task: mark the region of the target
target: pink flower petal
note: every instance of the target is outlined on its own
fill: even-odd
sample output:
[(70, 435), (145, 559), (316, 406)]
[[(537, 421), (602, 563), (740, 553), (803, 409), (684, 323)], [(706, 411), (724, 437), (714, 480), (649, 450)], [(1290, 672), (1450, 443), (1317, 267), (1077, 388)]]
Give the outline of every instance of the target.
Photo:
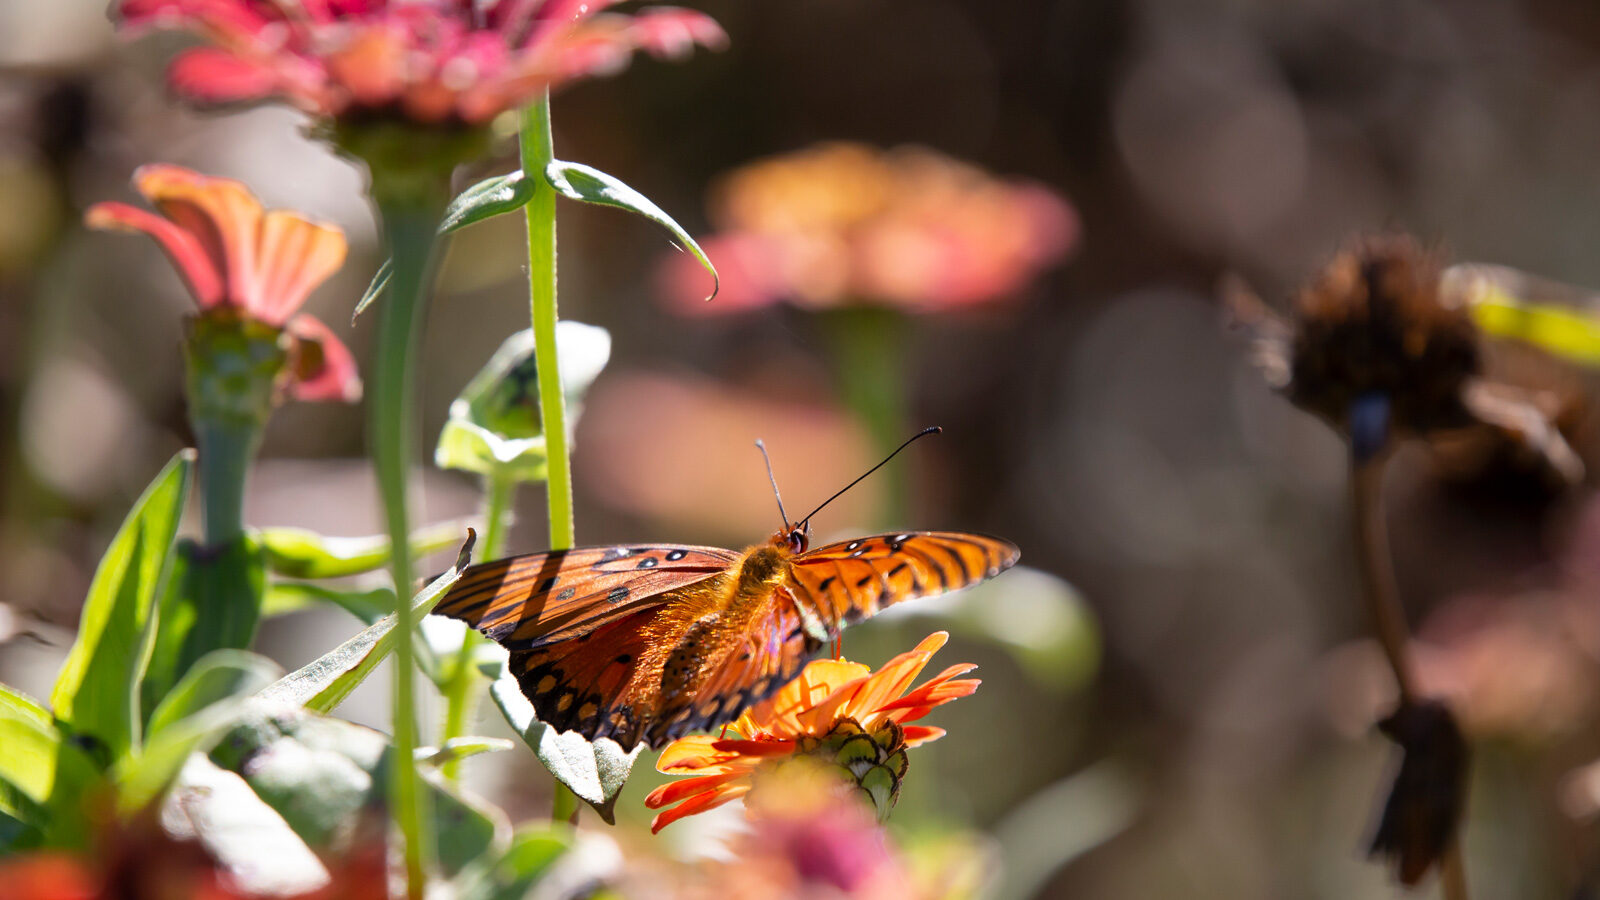
[(223, 282), (215, 260), (196, 236), (168, 220), (141, 209), (117, 202), (103, 202), (90, 207), (85, 216), (86, 226), (96, 229), (143, 232), (154, 238), (166, 253), (185, 281), (197, 302), (203, 308), (221, 303), (223, 296)]
[(240, 58), (227, 51), (209, 47), (200, 47), (179, 54), (170, 65), (167, 75), (169, 87), (180, 96), (203, 103), (226, 103), (259, 100), (273, 95), (279, 88), (279, 76), (270, 66)]
[(288, 324), (288, 331), (299, 341), (314, 342), (320, 346), (322, 364), (316, 371), (303, 374), (289, 385), (290, 395), (300, 401), (334, 401), (352, 403), (359, 401), (362, 395), (362, 385), (355, 360), (346, 345), (323, 323), (311, 315), (303, 313), (294, 317)]
[(264, 321), (277, 325), (289, 319), (303, 304), (309, 293), (339, 269), (345, 259), (347, 246), (343, 233), (337, 228), (312, 222), (294, 212), (275, 210), (266, 214), (262, 221), (256, 257), (258, 268), (255, 278), (257, 293), (251, 312)]
[(135, 186), (165, 215), (200, 240), (214, 260), (218, 261), (225, 284), (225, 295), (229, 301), (253, 312), (259, 301), (256, 255), (263, 212), (260, 203), (243, 184), (233, 180), (207, 177), (178, 166), (155, 164), (141, 167), (134, 175)]

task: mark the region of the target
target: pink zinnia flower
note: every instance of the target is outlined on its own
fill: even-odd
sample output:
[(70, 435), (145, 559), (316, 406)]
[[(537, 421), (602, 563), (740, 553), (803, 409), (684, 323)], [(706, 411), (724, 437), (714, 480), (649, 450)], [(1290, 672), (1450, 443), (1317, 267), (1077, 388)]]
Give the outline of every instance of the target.
[(155, 239), (173, 262), (203, 312), (226, 307), (245, 317), (283, 330), (291, 342), (287, 388), (295, 399), (356, 401), (361, 397), (361, 384), (352, 354), (324, 323), (300, 310), (309, 293), (341, 267), (348, 247), (341, 231), (286, 210), (266, 211), (244, 184), (228, 179), (207, 177), (178, 166), (153, 163), (137, 170), (132, 181), (139, 192), (159, 210), (161, 216), (118, 201), (95, 204), (86, 214), (86, 223), (93, 228), (147, 233)]
[(643, 49), (659, 57), (683, 56), (697, 44), (719, 48), (727, 38), (719, 26), (701, 13), (663, 7), (630, 15), (596, 13), (617, 0), (333, 0), (122, 0), (114, 5), (122, 22), (130, 28), (155, 27), (182, 29), (199, 34), (213, 44), (178, 55), (168, 72), (171, 85), (181, 96), (206, 104), (281, 98), (317, 116), (393, 115), (430, 124), (455, 120), (476, 124), (531, 101), (544, 89), (581, 76), (613, 72), (625, 66), (633, 51)]

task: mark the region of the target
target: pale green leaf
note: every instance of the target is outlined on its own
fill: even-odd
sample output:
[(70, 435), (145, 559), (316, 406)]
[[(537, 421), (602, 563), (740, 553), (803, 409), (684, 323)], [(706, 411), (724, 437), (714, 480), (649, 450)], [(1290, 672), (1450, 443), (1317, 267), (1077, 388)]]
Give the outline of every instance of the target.
[(560, 194), (574, 200), (626, 210), (642, 216), (667, 230), (681, 246), (694, 256), (713, 278), (713, 289), (707, 299), (714, 298), (720, 286), (720, 279), (714, 266), (701, 247), (685, 229), (649, 199), (611, 175), (582, 164), (557, 160), (548, 165), (545, 174), (548, 183)]
[(514, 676), (507, 671), (491, 685), (491, 695), (507, 721), (555, 778), (592, 806), (606, 823), (614, 823), (614, 806), (644, 745), (640, 744), (625, 752), (616, 742), (604, 737), (592, 743), (575, 732), (558, 732), (538, 720), (531, 703), (524, 697)]
[(171, 564), (172, 550), (195, 459), (194, 451), (186, 449), (173, 458), (140, 497), (101, 559), (85, 601), (76, 638), (52, 690), (51, 703), (58, 718), (68, 723), (75, 734), (103, 742), (115, 759), (138, 745), (140, 738), (140, 687), (155, 635), (155, 609)]

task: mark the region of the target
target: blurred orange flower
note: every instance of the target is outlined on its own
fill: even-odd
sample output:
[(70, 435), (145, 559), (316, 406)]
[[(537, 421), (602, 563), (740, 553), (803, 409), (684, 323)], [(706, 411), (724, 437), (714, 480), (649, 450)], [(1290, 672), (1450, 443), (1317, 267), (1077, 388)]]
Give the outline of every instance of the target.
[(635, 49), (661, 56), (681, 56), (698, 44), (719, 48), (727, 38), (714, 20), (693, 11), (663, 8), (628, 15), (596, 14), (616, 0), (412, 0), (301, 0), (121, 0), (113, 6), (125, 26), (185, 29), (212, 43), (180, 54), (169, 69), (169, 81), (177, 93), (203, 104), (281, 98), (314, 115), (336, 117), (364, 114), (430, 123), (455, 121), (476, 124), (534, 100), (547, 87), (585, 75), (606, 74), (624, 67)]
[(863, 665), (843, 660), (821, 659), (810, 662), (799, 676), (766, 701), (746, 711), (728, 730), (735, 738), (692, 734), (665, 747), (657, 763), (658, 772), (693, 776), (658, 788), (644, 800), (653, 810), (674, 805), (654, 817), (653, 832), (681, 818), (720, 806), (750, 792), (758, 773), (800, 755), (841, 766), (884, 816), (896, 798), (905, 767), (905, 749), (943, 737), (943, 728), (906, 724), (924, 718), (933, 708), (974, 693), (980, 681), (956, 678), (976, 667), (969, 664), (956, 664), (908, 693), (911, 683), (948, 639), (946, 632), (936, 632), (874, 672)]
[(704, 303), (704, 277), (692, 259), (671, 258), (663, 270), (664, 291), (675, 309), (688, 314), (720, 314), (767, 305), (785, 299), (808, 309), (872, 303), (923, 312), (1005, 300), (1067, 254), (1077, 240), (1080, 225), (1072, 208), (1053, 191), (1037, 183), (996, 179), (977, 168), (926, 148), (907, 147), (886, 151), (851, 143), (830, 143), (748, 165), (726, 176), (713, 193), (710, 213), (720, 232), (703, 243), (722, 276), (722, 289), (713, 303)]
[(229, 179), (207, 177), (176, 165), (156, 164), (141, 167), (134, 173), (133, 184), (163, 215), (118, 202), (101, 202), (88, 209), (85, 222), (92, 228), (145, 233), (155, 239), (174, 264), (202, 311), (229, 310), (246, 319), (284, 330), (289, 341), (288, 390), (296, 399), (356, 401), (361, 397), (361, 384), (351, 352), (322, 321), (299, 311), (312, 290), (337, 271), (345, 259), (347, 244), (341, 231), (286, 210), (266, 211), (245, 185)]

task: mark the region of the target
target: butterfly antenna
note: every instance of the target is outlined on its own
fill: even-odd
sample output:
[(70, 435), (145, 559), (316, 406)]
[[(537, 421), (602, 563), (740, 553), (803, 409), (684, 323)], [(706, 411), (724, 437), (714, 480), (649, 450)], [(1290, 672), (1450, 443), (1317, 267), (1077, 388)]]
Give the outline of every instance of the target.
[(789, 528), (790, 522), (785, 513), (780, 494), (768, 453), (762, 440), (758, 439), (754, 442), (762, 455), (765, 462), (768, 475), (778, 505), (785, 529)]
[(905, 441), (880, 462), (830, 497), (796, 524), (802, 526), (808, 523), (810, 518), (820, 511), (833, 501), (886, 464), (912, 443), (925, 436), (941, 433), (943, 428), (937, 426), (929, 426)]

